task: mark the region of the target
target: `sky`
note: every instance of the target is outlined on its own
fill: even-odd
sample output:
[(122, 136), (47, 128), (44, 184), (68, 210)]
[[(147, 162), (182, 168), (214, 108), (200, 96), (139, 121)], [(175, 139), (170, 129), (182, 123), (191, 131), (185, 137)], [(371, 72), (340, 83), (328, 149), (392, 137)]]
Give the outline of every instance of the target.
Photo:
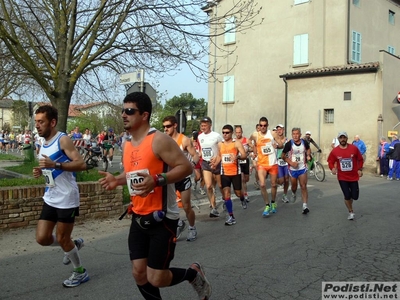
[[(196, 77), (186, 65), (182, 65), (179, 72), (177, 70), (175, 75), (166, 75), (162, 78), (158, 80), (158, 87), (154, 86), (157, 84), (152, 84), (152, 87), (159, 91), (168, 93), (160, 100), (170, 99), (175, 96), (178, 96), (183, 93), (192, 93), (193, 97), (198, 99), (203, 98), (208, 102), (208, 83), (204, 80), (199, 81)], [(152, 83), (152, 78), (145, 78), (145, 81)]]

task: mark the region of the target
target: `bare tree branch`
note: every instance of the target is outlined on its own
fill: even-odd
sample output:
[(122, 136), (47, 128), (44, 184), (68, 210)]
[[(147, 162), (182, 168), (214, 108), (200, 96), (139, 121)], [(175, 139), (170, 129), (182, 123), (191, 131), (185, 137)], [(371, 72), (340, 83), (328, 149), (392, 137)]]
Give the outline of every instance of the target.
[[(235, 16), (235, 32), (243, 32), (256, 25), (255, 18), (261, 9), (254, 0), (223, 0), (232, 2), (230, 11), (212, 19), (200, 9), (206, 4), (206, 0), (55, 0), (0, 0), (0, 39), (4, 44), (4, 54), (12, 58), (13, 62), (36, 82), (54, 105), (59, 109), (59, 129), (65, 130), (69, 104), (77, 84), (88, 84), (102, 94), (108, 87), (103, 81), (104, 70), (116, 77), (120, 74), (138, 67), (143, 68), (147, 71), (161, 74), (174, 70), (182, 63), (187, 64), (194, 73), (205, 78), (209, 76), (208, 63), (204, 65), (199, 64), (202, 58), (209, 53), (208, 41), (213, 41), (213, 34), (209, 26), (220, 26), (216, 34), (221, 35), (225, 32), (224, 26), (225, 20), (231, 16)], [(221, 53), (232, 54), (231, 50), (221, 49)], [(21, 80), (22, 76), (15, 76), (16, 80)]]

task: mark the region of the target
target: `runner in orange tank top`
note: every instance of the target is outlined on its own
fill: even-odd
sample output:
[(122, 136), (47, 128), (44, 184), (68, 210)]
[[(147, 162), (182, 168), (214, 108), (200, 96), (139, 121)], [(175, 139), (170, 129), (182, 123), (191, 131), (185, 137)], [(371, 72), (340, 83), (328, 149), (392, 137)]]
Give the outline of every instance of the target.
[(231, 198), (231, 185), (233, 185), (235, 195), (240, 198), (243, 208), (248, 208), (242, 192), (241, 179), (241, 170), (239, 165), (238, 158), (246, 160), (247, 156), (245, 149), (240, 141), (235, 141), (232, 139), (233, 129), (232, 125), (225, 125), (222, 130), (223, 137), (224, 141), (218, 143), (219, 153), (215, 163), (221, 162), (221, 181), (223, 193), (223, 197), (229, 216), (225, 222), (225, 225), (230, 226), (236, 224), (236, 220), (233, 214), (233, 204)]
[[(194, 147), (191, 140), (183, 134), (177, 131), (178, 122), (175, 116), (168, 116), (163, 119), (164, 132), (173, 138), (177, 143), (179, 147), (188, 158), (191, 162), (194, 168), (199, 161), (199, 156)], [(197, 237), (197, 231), (195, 225), (195, 213), (192, 208), (191, 201), (191, 180), (190, 175), (181, 181), (175, 184), (176, 190), (180, 192), (182, 204), (189, 224), (187, 239), (187, 241), (195, 241)], [(179, 220), (177, 231), (177, 240), (180, 236), (184, 230), (187, 224), (183, 220)]]
[(128, 241), (133, 276), (140, 292), (145, 299), (162, 299), (159, 288), (176, 285), (184, 281), (190, 282), (197, 293), (200, 299), (209, 299), (211, 295), (211, 287), (205, 276), (202, 266), (198, 263), (194, 263), (188, 268), (169, 268), (174, 255), (176, 244), (176, 233), (179, 216), (179, 211), (176, 201), (175, 184), (191, 174), (192, 166), (174, 140), (150, 126), (150, 120), (152, 109), (151, 99), (143, 92), (134, 92), (125, 97), (122, 111), (123, 127), (131, 133), (132, 137), (130, 142), (125, 143), (123, 160), (124, 166), (124, 172), (117, 176), (104, 172), (100, 172), (104, 177), (98, 181), (104, 189), (114, 189), (119, 185), (128, 185), (133, 206), (133, 212)]
[[(260, 188), (265, 204), (266, 205), (263, 212), (263, 217), (269, 216), (270, 212), (276, 213), (277, 209), (277, 203), (275, 202), (277, 191), (277, 184), (278, 168), (276, 152), (276, 148), (282, 148), (283, 144), (281, 140), (277, 138), (277, 133), (273, 131), (268, 130), (268, 119), (265, 117), (261, 117), (259, 121), (260, 131), (258, 132), (254, 132), (250, 138), (255, 144), (254, 154), (257, 158), (257, 170), (259, 178)], [(270, 206), (268, 195), (266, 188), (266, 179), (267, 175), (270, 175), (271, 187), (271, 204)]]

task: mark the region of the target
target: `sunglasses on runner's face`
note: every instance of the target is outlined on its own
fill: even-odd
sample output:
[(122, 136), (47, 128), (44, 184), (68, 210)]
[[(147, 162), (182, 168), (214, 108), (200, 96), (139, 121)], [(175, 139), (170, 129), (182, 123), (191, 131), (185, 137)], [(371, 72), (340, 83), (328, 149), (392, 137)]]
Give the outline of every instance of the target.
[(267, 127), (268, 125), (269, 124), (262, 125), (264, 124), (260, 124), (259, 127)]
[(133, 115), (137, 112), (135, 111), (139, 111), (139, 109), (131, 108), (122, 108), (122, 110), (121, 114), (123, 114), (125, 112), (126, 115)]
[(163, 125), (163, 128), (170, 128), (174, 125), (170, 124), (168, 125)]
[(230, 134), (232, 132), (228, 131), (224, 131), (221, 133), (226, 134)]

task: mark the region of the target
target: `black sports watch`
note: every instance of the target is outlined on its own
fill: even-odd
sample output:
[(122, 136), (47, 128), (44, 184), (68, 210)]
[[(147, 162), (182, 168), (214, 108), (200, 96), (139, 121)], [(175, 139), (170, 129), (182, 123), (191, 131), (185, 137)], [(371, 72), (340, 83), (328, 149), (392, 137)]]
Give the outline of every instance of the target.
[(62, 164), (57, 162), (55, 164), (55, 169), (60, 170), (62, 169)]

